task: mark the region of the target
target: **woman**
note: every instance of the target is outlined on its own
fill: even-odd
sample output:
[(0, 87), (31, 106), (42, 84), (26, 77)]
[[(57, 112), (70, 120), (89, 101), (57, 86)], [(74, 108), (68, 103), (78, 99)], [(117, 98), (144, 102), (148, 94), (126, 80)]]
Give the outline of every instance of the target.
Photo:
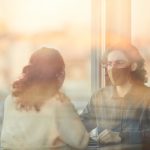
[[(142, 144), (150, 143), (150, 88), (145, 86), (146, 78), (146, 72), (144, 68), (144, 62), (141, 56), (138, 51), (135, 47), (128, 43), (128, 44), (121, 45), (119, 44), (115, 46), (108, 49), (105, 54), (103, 58), (103, 67), (105, 67), (112, 85), (106, 87), (99, 90), (95, 93), (93, 95), (90, 102), (88, 104), (81, 115), (86, 125), (91, 129), (97, 127), (98, 136), (97, 139), (100, 145), (116, 144), (139, 144), (144, 145)], [(96, 126), (91, 126), (89, 123), (93, 122), (96, 121)]]
[(24, 149), (29, 150), (48, 150), (46, 149), (55, 150), (61, 150), (82, 149), (86, 148), (88, 141), (89, 137), (87, 132), (80, 120), (75, 110), (70, 101), (64, 94), (59, 91), (63, 83), (65, 76), (65, 65), (62, 57), (58, 51), (54, 49), (46, 48), (41, 48), (33, 53), (31, 57), (28, 65), (24, 67), (21, 78), (13, 83), (12, 93), (5, 101), (4, 119), (1, 137), (1, 145), (3, 149), (16, 150)]

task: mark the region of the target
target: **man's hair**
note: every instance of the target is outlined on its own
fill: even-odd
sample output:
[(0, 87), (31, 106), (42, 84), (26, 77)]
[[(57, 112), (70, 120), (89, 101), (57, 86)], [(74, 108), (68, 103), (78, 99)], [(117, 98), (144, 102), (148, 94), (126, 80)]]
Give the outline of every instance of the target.
[(137, 63), (137, 67), (136, 70), (131, 72), (131, 77), (133, 81), (138, 82), (144, 84), (146, 81), (147, 83), (147, 76), (146, 78), (147, 73), (144, 67), (144, 64), (145, 62), (141, 55), (136, 47), (129, 43), (125, 43), (121, 44), (120, 43), (113, 46), (109, 47), (107, 47), (107, 49), (102, 58), (102, 63), (106, 63), (107, 61), (107, 57), (109, 53), (115, 50), (118, 50), (123, 52), (128, 58), (131, 62), (132, 64), (133, 62)]

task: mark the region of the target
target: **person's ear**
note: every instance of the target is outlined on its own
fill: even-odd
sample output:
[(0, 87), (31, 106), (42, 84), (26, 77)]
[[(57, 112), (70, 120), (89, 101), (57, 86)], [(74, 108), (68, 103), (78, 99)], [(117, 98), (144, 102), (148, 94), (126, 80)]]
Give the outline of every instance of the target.
[(135, 62), (131, 64), (131, 71), (135, 71), (137, 68), (137, 62), (136, 64)]

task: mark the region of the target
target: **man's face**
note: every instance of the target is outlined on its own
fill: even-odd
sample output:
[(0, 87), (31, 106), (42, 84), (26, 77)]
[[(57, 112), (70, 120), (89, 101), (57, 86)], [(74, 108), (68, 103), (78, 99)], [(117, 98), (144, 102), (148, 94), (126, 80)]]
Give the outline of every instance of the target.
[(118, 50), (115, 50), (113, 51), (108, 54), (107, 61), (107, 69), (108, 75), (112, 83), (112, 84), (117, 85), (122, 85), (124, 84), (129, 80), (131, 71), (131, 64), (127, 56), (123, 52)]

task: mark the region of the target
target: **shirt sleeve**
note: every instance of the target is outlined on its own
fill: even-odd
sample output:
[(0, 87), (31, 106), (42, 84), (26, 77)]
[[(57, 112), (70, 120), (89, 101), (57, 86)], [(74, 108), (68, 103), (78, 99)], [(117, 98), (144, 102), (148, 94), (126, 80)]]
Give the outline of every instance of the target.
[(87, 147), (89, 139), (89, 135), (86, 129), (80, 119), (73, 105), (69, 102), (62, 102), (58, 110), (59, 112), (57, 114), (58, 129), (60, 136), (60, 137), (63, 141), (65, 143), (70, 146), (74, 148), (81, 149), (85, 149)]
[(150, 144), (150, 104), (148, 104), (148, 106), (146, 108), (145, 113), (143, 117), (142, 129), (143, 135), (143, 142), (147, 144)]
[(93, 101), (94, 101), (96, 96), (95, 97), (95, 93), (91, 98), (91, 99), (83, 110), (80, 115), (80, 117), (82, 121), (86, 127), (88, 131), (90, 131), (95, 128), (96, 128), (97, 124), (96, 126), (96, 118), (95, 107)]
[[(150, 105), (147, 105), (144, 110), (142, 116), (141, 114), (140, 123), (140, 129), (135, 129), (133, 128), (137, 125), (133, 123), (132, 126), (134, 126), (130, 129), (132, 130), (124, 131), (121, 133), (122, 139), (126, 141), (126, 143), (131, 144), (141, 144), (145, 146), (145, 145), (150, 144)], [(131, 123), (130, 124), (131, 126)]]

